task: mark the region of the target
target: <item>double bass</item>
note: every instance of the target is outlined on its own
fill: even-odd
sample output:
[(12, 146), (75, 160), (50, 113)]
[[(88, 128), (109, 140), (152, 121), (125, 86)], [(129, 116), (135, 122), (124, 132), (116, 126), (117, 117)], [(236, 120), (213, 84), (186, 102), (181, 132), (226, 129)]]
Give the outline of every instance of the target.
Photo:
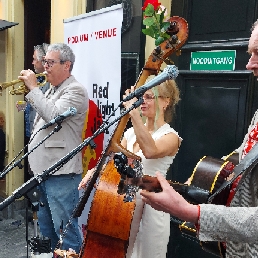
[[(129, 158), (140, 161), (140, 157), (126, 150), (120, 143), (120, 141), (129, 118), (129, 113), (119, 121), (108, 143), (106, 148), (102, 153), (92, 177), (88, 183), (82, 196), (77, 206), (74, 216), (79, 217), (81, 214), (95, 184), (96, 184), (96, 190), (92, 201), (82, 246), (78, 257), (83, 258), (101, 258), (105, 257), (114, 258), (125, 258), (129, 241), (130, 229), (135, 206), (135, 202), (124, 202), (124, 197), (117, 191), (121, 176), (115, 167), (113, 158), (115, 153), (121, 152)], [(167, 58), (174, 52), (178, 52), (188, 38), (188, 25), (184, 18), (174, 16), (169, 19), (170, 25), (167, 32), (171, 37), (154, 49), (143, 68), (135, 85), (135, 89), (144, 84), (147, 78), (151, 75), (157, 75), (163, 62), (167, 62)]]

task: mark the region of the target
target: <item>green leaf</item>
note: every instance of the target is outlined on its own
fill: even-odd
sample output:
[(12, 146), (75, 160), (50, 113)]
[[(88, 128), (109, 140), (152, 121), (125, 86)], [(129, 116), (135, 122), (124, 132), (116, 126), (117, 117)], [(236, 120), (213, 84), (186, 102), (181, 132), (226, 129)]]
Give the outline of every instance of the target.
[(144, 19), (143, 22), (144, 25), (149, 26), (153, 25), (155, 22), (155, 18), (153, 17), (148, 17)]
[(169, 39), (171, 36), (169, 34), (165, 33), (164, 32), (163, 36), (165, 39)]
[(148, 4), (145, 10), (144, 15), (147, 16), (153, 16), (154, 12), (154, 6), (152, 4)]
[(146, 35), (151, 36), (149, 37), (156, 38), (154, 37), (154, 33), (152, 29), (153, 28), (145, 28), (147, 29), (142, 29), (142, 32)]
[(156, 15), (156, 19), (159, 24), (161, 24), (160, 21), (160, 14), (156, 14), (155, 17)]
[(161, 12), (160, 17), (160, 24), (164, 23), (163, 22), (166, 9), (166, 8)]
[(164, 42), (166, 40), (162, 37), (158, 37), (155, 41), (155, 45), (157, 46)]
[(162, 28), (166, 31), (169, 27), (170, 26), (170, 22), (163, 22), (162, 24)]

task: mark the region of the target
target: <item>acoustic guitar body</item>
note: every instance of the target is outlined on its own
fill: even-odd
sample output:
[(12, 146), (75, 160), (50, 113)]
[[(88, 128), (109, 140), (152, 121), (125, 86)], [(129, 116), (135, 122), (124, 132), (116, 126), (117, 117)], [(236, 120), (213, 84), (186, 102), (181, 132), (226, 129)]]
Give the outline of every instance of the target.
[[(237, 153), (236, 155), (232, 153), (232, 155), (226, 156), (225, 160), (213, 158), (214, 157), (205, 156), (198, 162), (190, 178), (191, 184), (195, 186), (208, 191), (212, 194), (216, 192), (216, 191), (228, 177), (232, 174), (236, 161)], [(217, 256), (221, 257), (225, 257), (225, 250), (224, 243), (215, 241), (211, 241), (207, 242), (200, 242), (200, 244), (204, 250)], [(179, 227), (184, 237), (192, 237), (195, 242), (197, 239), (197, 232), (194, 224), (189, 222), (183, 222)], [(219, 194), (212, 200), (212, 204), (222, 205), (226, 205), (231, 187), (227, 187)]]

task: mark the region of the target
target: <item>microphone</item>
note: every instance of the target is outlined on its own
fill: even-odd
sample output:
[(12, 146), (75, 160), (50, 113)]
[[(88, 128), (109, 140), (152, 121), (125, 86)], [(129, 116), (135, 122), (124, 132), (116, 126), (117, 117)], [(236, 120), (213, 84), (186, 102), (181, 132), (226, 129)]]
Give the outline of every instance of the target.
[(179, 73), (178, 68), (174, 65), (169, 65), (165, 68), (164, 68), (163, 72), (159, 74), (154, 78), (142, 86), (138, 88), (123, 99), (123, 102), (129, 101), (135, 97), (139, 98), (140, 97), (148, 90), (158, 85), (167, 80), (171, 80), (176, 78), (177, 77)]
[(68, 117), (75, 115), (77, 113), (77, 109), (74, 107), (69, 107), (67, 111), (66, 111), (62, 114), (57, 116), (48, 123), (47, 123), (41, 128), (44, 129), (45, 129), (52, 125), (56, 123), (60, 123)]

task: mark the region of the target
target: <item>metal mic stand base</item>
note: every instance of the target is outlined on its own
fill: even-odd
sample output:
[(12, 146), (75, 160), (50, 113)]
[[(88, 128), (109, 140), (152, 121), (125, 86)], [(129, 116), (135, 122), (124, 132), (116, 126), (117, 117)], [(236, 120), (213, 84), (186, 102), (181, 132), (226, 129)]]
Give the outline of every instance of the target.
[(41, 237), (37, 236), (38, 237), (33, 237), (29, 242), (30, 247), (33, 252), (31, 253), (31, 257), (34, 258), (52, 258), (53, 256), (53, 254), (51, 250), (51, 240), (48, 238)]
[(38, 220), (37, 213), (39, 210), (39, 206), (41, 206), (45, 205), (40, 203), (40, 196), (39, 192), (36, 188), (31, 190), (31, 191), (27, 193), (27, 196), (31, 203), (33, 214), (34, 233), (34, 237), (31, 238), (31, 240), (27, 240), (29, 246), (31, 251), (31, 257), (34, 258), (52, 258), (53, 254), (51, 248), (51, 241), (52, 240), (47, 237), (41, 236), (39, 236), (37, 226), (38, 228)]
[[(37, 236), (32, 237), (29, 241), (28, 239), (28, 244), (30, 248), (31, 252), (31, 257), (34, 258), (52, 258), (53, 256), (53, 254), (51, 248), (51, 239), (50, 239), (47, 237), (37, 235)], [(37, 227), (37, 219), (33, 219), (34, 223), (34, 228)], [(33, 213), (36, 214), (36, 212)]]

